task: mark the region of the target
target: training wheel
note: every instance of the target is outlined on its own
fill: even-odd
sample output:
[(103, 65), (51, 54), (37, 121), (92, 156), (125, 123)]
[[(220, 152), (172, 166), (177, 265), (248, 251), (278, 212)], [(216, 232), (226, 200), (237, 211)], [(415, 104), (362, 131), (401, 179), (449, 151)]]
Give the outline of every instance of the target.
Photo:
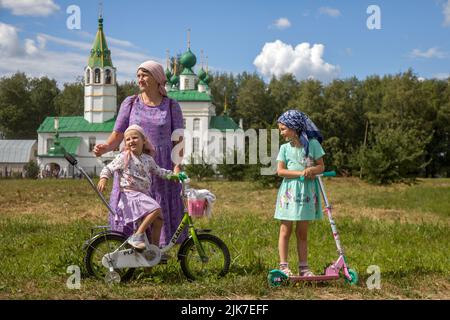
[(120, 283), (121, 279), (120, 274), (114, 271), (109, 271), (105, 276), (105, 282), (109, 285), (117, 284)]
[(289, 278), (285, 273), (277, 269), (276, 269), (269, 271), (268, 278), (267, 276), (269, 286), (273, 287), (277, 287), (281, 285), (282, 283), (287, 281)]
[(350, 268), (349, 270), (348, 268), (348, 272), (351, 278), (352, 279), (345, 278), (345, 282), (351, 285), (355, 285), (357, 284), (359, 279), (358, 274), (356, 271), (356, 270)]

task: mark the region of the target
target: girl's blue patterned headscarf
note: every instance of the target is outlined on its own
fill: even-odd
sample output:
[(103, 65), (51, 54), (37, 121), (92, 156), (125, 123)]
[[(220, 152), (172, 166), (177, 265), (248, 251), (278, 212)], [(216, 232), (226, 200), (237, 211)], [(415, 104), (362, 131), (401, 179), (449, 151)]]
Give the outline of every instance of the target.
[(304, 147), (306, 156), (308, 156), (309, 152), (309, 139), (315, 138), (322, 144), (323, 138), (318, 128), (308, 116), (302, 112), (295, 110), (289, 110), (284, 113), (278, 118), (277, 122), (283, 124), (289, 128), (295, 130), (299, 137), (300, 141)]

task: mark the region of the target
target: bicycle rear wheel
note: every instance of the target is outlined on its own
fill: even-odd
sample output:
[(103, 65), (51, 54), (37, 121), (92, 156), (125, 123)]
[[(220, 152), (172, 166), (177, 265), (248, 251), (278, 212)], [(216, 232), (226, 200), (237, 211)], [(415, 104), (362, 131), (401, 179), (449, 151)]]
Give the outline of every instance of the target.
[(192, 238), (191, 238), (181, 247), (178, 255), (180, 259), (180, 264), (183, 272), (189, 280), (196, 280), (201, 278), (216, 277), (222, 277), (228, 273), (230, 265), (230, 256), (228, 248), (222, 240), (215, 236), (208, 234), (198, 234), (198, 239), (202, 246), (206, 256), (204, 260), (199, 254), (196, 246)]
[[(118, 248), (122, 244), (126, 241), (126, 238), (117, 234), (106, 233), (96, 239), (88, 246), (84, 260), (86, 269), (89, 275), (99, 279), (104, 279), (109, 270), (103, 266), (102, 261), (104, 255), (112, 252)], [(134, 272), (134, 268), (125, 268), (123, 269), (115, 269), (113, 270), (119, 274), (122, 281), (126, 281), (130, 279)], [(131, 248), (127, 243), (124, 247), (124, 249)]]

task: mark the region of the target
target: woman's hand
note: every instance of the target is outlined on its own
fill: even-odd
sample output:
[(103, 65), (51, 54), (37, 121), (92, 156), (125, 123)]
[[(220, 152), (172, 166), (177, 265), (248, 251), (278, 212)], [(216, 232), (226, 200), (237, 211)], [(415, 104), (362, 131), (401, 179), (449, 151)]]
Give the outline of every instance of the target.
[(97, 144), (96, 146), (95, 144), (93, 151), (96, 157), (98, 157), (105, 153), (110, 151), (109, 149), (109, 145), (107, 144)]
[(105, 189), (107, 183), (107, 179), (105, 178), (101, 178), (98, 183), (97, 188), (100, 192), (103, 192)]

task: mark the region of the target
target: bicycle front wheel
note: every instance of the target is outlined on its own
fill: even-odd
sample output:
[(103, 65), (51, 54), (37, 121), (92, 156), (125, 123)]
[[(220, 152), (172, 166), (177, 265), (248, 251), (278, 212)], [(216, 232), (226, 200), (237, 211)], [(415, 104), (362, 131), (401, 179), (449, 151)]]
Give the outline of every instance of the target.
[(196, 280), (201, 278), (216, 277), (222, 277), (228, 273), (230, 265), (230, 254), (228, 248), (222, 240), (215, 236), (208, 234), (198, 234), (198, 239), (204, 251), (205, 257), (201, 257), (192, 238), (189, 239), (180, 249), (179, 255), (182, 271), (189, 280)]
[[(88, 246), (84, 260), (86, 269), (89, 275), (95, 277), (99, 279), (104, 279), (105, 276), (109, 271), (102, 263), (103, 256), (108, 253), (110, 253), (117, 249), (118, 247), (126, 241), (126, 238), (119, 235), (115, 234), (106, 233), (96, 239)], [(118, 273), (122, 281), (126, 281), (130, 279), (134, 272), (134, 268), (125, 268), (123, 269), (114, 269), (114, 271)], [(129, 248), (128, 243), (124, 249)]]

